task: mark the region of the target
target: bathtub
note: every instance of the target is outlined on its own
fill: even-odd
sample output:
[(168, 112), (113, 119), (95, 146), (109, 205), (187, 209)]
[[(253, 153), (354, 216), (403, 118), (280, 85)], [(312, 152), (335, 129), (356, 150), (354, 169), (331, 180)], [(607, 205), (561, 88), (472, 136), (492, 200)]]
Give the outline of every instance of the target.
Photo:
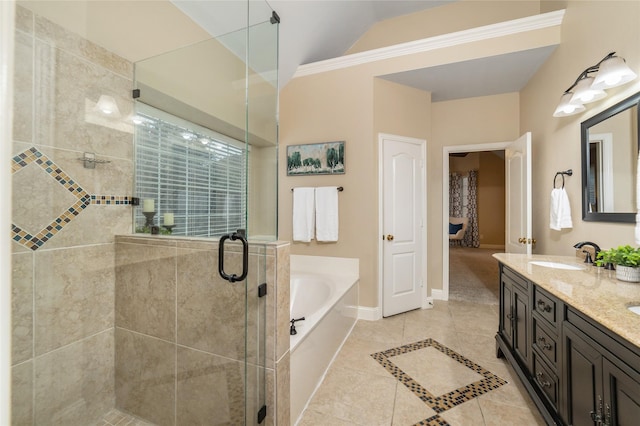
[(323, 378), (332, 361), (354, 326), (357, 319), (358, 293), (358, 259), (351, 259), (291, 255), (291, 318), (305, 317), (304, 321), (296, 322), (295, 327), (298, 334), (290, 336), (291, 367), (290, 371), (291, 393), (291, 424), (295, 425)]

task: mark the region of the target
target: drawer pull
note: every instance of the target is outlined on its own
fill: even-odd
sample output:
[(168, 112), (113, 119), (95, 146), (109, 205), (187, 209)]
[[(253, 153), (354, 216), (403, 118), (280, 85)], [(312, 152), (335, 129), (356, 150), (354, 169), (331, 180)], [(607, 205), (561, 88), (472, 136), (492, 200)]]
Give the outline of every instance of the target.
[(546, 312), (551, 312), (552, 308), (551, 306), (546, 304), (543, 300), (539, 299), (537, 302), (538, 308), (543, 311)]
[(551, 387), (551, 383), (547, 381), (543, 381), (542, 379), (544, 376), (545, 375), (541, 372), (537, 372), (539, 373), (536, 373), (536, 381), (543, 387)]
[(543, 350), (550, 350), (552, 349), (552, 345), (548, 343), (546, 343), (546, 341), (544, 337), (539, 337), (538, 340), (538, 345), (542, 347)]

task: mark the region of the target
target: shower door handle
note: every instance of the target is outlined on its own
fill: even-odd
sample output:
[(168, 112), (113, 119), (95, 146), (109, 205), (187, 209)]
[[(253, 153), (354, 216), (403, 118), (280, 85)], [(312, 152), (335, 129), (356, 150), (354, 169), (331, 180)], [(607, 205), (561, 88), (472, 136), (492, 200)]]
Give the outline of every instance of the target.
[[(233, 233), (227, 234), (221, 237), (219, 241), (219, 255), (218, 270), (221, 277), (226, 280), (232, 283), (242, 281), (247, 277), (248, 271), (248, 243), (245, 237), (241, 233), (235, 232)], [(243, 257), (242, 264), (242, 273), (239, 277), (235, 274), (228, 275), (224, 270), (224, 244), (227, 239), (231, 239), (233, 241), (240, 240), (242, 244), (242, 253)]]

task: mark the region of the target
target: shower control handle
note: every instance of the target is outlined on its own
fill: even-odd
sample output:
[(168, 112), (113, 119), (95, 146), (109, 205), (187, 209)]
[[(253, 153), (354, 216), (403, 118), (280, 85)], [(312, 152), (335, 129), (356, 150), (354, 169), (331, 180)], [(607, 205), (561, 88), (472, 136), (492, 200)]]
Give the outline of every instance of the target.
[[(227, 234), (222, 236), (219, 241), (219, 249), (218, 270), (221, 277), (226, 280), (232, 283), (242, 281), (248, 276), (248, 242), (242, 233), (238, 232), (233, 233)], [(242, 264), (242, 274), (239, 276), (235, 274), (228, 275), (224, 270), (224, 244), (227, 239), (236, 240), (240, 240), (242, 244), (243, 259)]]

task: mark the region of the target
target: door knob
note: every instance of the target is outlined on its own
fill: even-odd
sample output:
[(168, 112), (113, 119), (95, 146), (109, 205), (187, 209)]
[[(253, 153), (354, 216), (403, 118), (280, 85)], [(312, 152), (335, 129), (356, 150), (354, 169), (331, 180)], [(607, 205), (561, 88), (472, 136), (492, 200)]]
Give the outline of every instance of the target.
[(521, 238), (518, 239), (518, 242), (521, 243), (526, 243), (526, 238), (521, 237)]
[(387, 241), (392, 241), (394, 238), (394, 236), (390, 234), (386, 236)]

